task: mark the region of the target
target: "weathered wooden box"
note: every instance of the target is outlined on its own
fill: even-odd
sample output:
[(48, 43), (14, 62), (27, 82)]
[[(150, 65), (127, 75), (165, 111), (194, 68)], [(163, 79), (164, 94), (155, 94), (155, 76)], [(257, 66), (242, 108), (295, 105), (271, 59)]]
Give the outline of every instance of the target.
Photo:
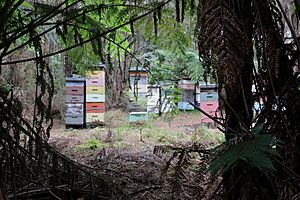
[(82, 116), (66, 116), (65, 121), (66, 125), (83, 125), (84, 123), (84, 117)]
[(66, 99), (65, 102), (68, 103), (84, 103), (84, 96), (82, 95), (78, 96), (72, 95), (66, 95)]
[(65, 115), (66, 116), (83, 116), (84, 114), (84, 104), (66, 104)]

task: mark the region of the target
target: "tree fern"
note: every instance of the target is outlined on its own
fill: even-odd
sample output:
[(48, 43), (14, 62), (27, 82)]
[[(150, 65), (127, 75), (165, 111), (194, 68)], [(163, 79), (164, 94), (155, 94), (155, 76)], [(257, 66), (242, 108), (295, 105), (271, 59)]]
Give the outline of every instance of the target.
[(224, 146), (229, 147), (213, 160), (210, 164), (209, 170), (214, 174), (220, 171), (225, 172), (229, 170), (234, 168), (236, 165), (242, 161), (244, 161), (250, 165), (259, 169), (262, 171), (265, 170), (275, 170), (272, 162), (271, 157), (278, 155), (276, 151), (272, 148), (272, 144), (274, 141), (273, 136), (266, 134), (262, 135), (258, 135), (254, 138), (250, 140), (242, 142), (236, 145)]

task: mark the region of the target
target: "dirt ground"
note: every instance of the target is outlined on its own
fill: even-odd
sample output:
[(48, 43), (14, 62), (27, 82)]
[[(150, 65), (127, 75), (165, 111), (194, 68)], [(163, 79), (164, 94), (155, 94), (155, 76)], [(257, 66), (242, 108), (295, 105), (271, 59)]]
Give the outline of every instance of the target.
[(94, 173), (105, 178), (116, 192), (116, 199), (150, 199), (205, 199), (208, 183), (207, 168), (207, 160), (206, 155), (196, 151), (189, 151), (186, 149), (208, 149), (217, 145), (224, 141), (223, 135), (216, 129), (208, 129), (206, 126), (200, 125), (200, 115), (196, 112), (182, 112), (173, 116), (166, 115), (161, 117), (153, 116), (146, 122), (129, 124), (127, 113), (119, 111), (111, 111), (106, 114), (106, 125), (88, 129), (65, 129), (65, 125), (57, 120), (49, 139), (49, 143), (61, 152), (79, 163), (90, 166)]

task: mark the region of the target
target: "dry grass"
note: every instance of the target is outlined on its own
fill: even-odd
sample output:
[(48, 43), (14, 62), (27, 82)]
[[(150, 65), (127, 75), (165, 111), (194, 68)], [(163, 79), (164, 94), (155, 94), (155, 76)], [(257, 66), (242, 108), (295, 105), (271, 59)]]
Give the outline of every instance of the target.
[[(173, 160), (167, 173), (165, 173), (166, 162), (172, 157), (172, 152), (159, 155), (153, 154), (154, 146), (158, 145), (185, 146), (189, 146), (197, 142), (208, 148), (219, 144), (223, 139), (222, 134), (215, 129), (208, 129), (204, 126), (200, 126), (198, 113), (190, 112), (184, 112), (180, 113), (173, 118), (159, 117), (152, 117), (145, 123), (136, 125), (130, 124), (127, 120), (128, 117), (126, 113), (119, 111), (111, 111), (106, 114), (106, 126), (89, 129), (73, 129), (65, 130), (64, 124), (56, 122), (49, 142), (56, 148), (73, 159), (83, 164), (93, 167), (96, 173), (104, 177), (116, 187), (119, 188), (133, 199), (198, 199), (206, 186), (206, 165), (198, 154), (191, 154), (191, 160), (190, 165), (183, 171), (186, 171), (186, 177), (180, 182), (183, 192), (181, 196), (174, 197), (173, 192), (174, 188), (175, 166), (178, 159)], [(107, 137), (110, 130), (112, 137)], [(140, 130), (142, 133), (142, 141), (140, 137)]]

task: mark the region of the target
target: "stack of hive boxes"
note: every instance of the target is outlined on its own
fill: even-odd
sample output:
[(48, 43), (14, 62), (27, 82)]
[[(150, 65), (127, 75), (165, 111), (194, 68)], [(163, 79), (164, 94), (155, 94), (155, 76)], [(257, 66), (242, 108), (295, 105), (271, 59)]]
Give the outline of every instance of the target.
[[(147, 100), (148, 84), (147, 71), (143, 68), (130, 68), (129, 73), (130, 78), (131, 94), (130, 96), (128, 108), (129, 112), (129, 120), (130, 122), (147, 120), (148, 116), (147, 111)], [(138, 105), (137, 102), (141, 102)]]
[[(148, 113), (154, 113), (156, 114), (161, 113), (159, 114), (164, 113), (171, 112), (174, 105), (172, 99), (173, 101), (173, 91), (168, 84), (163, 84), (162, 87), (158, 85), (154, 85), (148, 86), (147, 105), (147, 109)], [(164, 89), (161, 88), (163, 87)]]
[[(211, 84), (209, 85), (201, 85), (200, 88), (200, 108), (211, 116), (216, 116), (218, 115), (217, 110), (219, 106), (219, 101), (218, 96), (217, 85)], [(213, 121), (213, 120), (201, 113), (201, 123), (212, 123)]]
[(194, 108), (189, 102), (189, 101), (193, 103), (195, 102), (195, 83), (193, 81), (189, 80), (181, 80), (178, 85), (179, 87), (182, 91), (182, 98), (180, 102), (178, 102), (178, 108), (181, 110), (194, 110)]
[(150, 113), (159, 113), (160, 109), (160, 95), (161, 97), (160, 90), (160, 86), (150, 86), (148, 87), (147, 104), (147, 112)]
[(66, 103), (65, 118), (66, 126), (67, 128), (73, 126), (80, 126), (82, 129), (85, 125), (84, 114), (84, 104), (85, 100), (84, 99), (85, 79), (83, 78), (66, 78)]
[(104, 122), (105, 102), (105, 70), (104, 65), (100, 65), (100, 68), (96, 70), (91, 71), (87, 74), (86, 85), (86, 121), (87, 125), (89, 125), (95, 123), (102, 123)]

